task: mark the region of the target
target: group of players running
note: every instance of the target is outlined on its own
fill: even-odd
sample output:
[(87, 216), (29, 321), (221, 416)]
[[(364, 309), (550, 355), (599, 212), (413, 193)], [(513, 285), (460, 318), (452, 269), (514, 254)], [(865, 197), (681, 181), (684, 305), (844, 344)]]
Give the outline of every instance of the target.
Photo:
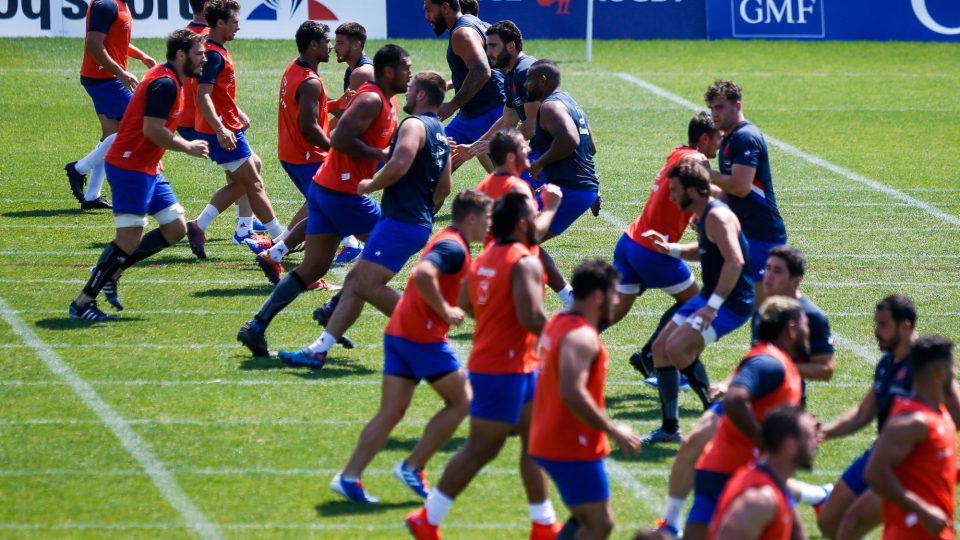
[[(873, 383), (859, 406), (822, 427), (805, 411), (805, 380), (830, 380), (835, 368), (833, 342), (825, 314), (798, 290), (807, 268), (803, 254), (786, 244), (787, 234), (776, 203), (766, 145), (760, 130), (743, 116), (741, 90), (733, 81), (716, 81), (704, 95), (710, 110), (691, 118), (686, 143), (669, 154), (640, 216), (628, 226), (614, 249), (613, 264), (591, 259), (576, 266), (569, 284), (541, 243), (566, 231), (586, 211), (601, 213), (594, 138), (583, 109), (561, 87), (558, 65), (524, 54), (521, 31), (510, 20), (487, 25), (471, 0), (424, 0), (424, 14), (438, 36), (449, 32), (447, 55), (453, 85), (436, 72), (412, 73), (410, 55), (394, 43), (381, 47), (371, 59), (363, 53), (367, 33), (357, 22), (337, 27), (333, 46), (326, 25), (305, 21), (294, 36), (299, 54), (282, 73), (278, 118), (278, 158), (306, 200), (286, 227), (280, 224), (264, 190), (260, 161), (243, 136), (251, 120), (236, 104), (236, 68), (226, 45), (240, 29), (237, 0), (192, 0), (194, 21), (170, 35), (162, 65), (130, 44), (132, 14), (124, 0), (93, 0), (89, 7), (81, 81), (101, 121), (104, 136), (91, 154), (65, 167), (72, 191), (84, 208), (113, 208), (116, 231), (69, 310), (71, 317), (97, 322), (114, 319), (95, 303), (100, 292), (120, 311), (118, 280), (126, 269), (187, 237), (194, 254), (205, 259), (206, 230), (215, 218), (236, 202), (239, 215), (234, 240), (256, 252), (256, 262), (275, 287), (258, 312), (240, 328), (237, 338), (257, 356), (270, 356), (265, 333), (275, 316), (307, 289), (329, 286), (322, 280), (337, 258), (352, 260), (366, 243), (338, 293), (313, 314), (326, 329), (315, 342), (296, 352), (277, 353), (287, 365), (322, 369), (334, 344), (353, 347), (345, 334), (368, 302), (390, 317), (385, 332), (381, 408), (363, 430), (346, 467), (330, 481), (333, 491), (357, 503), (378, 503), (360, 482), (363, 471), (386, 443), (424, 378), (444, 401), (414, 448), (392, 471), (425, 505), (407, 516), (406, 525), (416, 538), (439, 538), (439, 527), (454, 501), (514, 433), (521, 437), (519, 469), (529, 505), (532, 538), (605, 538), (614, 526), (604, 462), (612, 439), (627, 456), (656, 443), (680, 442), (663, 519), (645, 537), (724, 538), (803, 538), (794, 500), (815, 504), (819, 529), (830, 538), (859, 538), (883, 522), (885, 539), (953, 538), (958, 392), (953, 380), (953, 343), (941, 336), (916, 334), (916, 307), (898, 294), (877, 303), (874, 333), (883, 352)], [(658, 288), (675, 298), (647, 343), (629, 361), (658, 390), (663, 423), (643, 438), (605, 414), (604, 393), (608, 356), (599, 333), (626, 317), (639, 294)], [(188, 222), (159, 162), (167, 148), (216, 162), (228, 180), (196, 219)], [(855, 433), (876, 418), (880, 437), (831, 487), (793, 480), (795, 470), (810, 468), (819, 442)], [(707, 346), (752, 320), (752, 347), (728, 380), (712, 386), (699, 356)], [(431, 236), (436, 216), (452, 190), (452, 171), (476, 156), (490, 173), (478, 186), (453, 196), (450, 224)], [(424, 469), (469, 414), (469, 436), (431, 490)], [(686, 439), (680, 434), (678, 393), (689, 385), (706, 410)], [(316, 66), (328, 61), (331, 48), (346, 66), (341, 97), (331, 101)], [(472, 348), (464, 370), (446, 336), (468, 316), (476, 320)], [(548, 496), (549, 476), (572, 516), (561, 525)], [(421, 250), (402, 295), (387, 284)], [(304, 260), (285, 276), (280, 260), (302, 244)], [(565, 307), (548, 317), (543, 296), (549, 284)], [(149, 67), (142, 81), (125, 69), (129, 55)], [(700, 261), (702, 285), (698, 285), (685, 261)], [(111, 186), (112, 205), (99, 195), (104, 175)], [(405, 94), (407, 117), (398, 123), (398, 94)], [(697, 242), (678, 243), (688, 225), (697, 232)], [(695, 497), (684, 527), (681, 516), (690, 490)], [(143, 234), (149, 214), (160, 226)], [(470, 252), (474, 243), (485, 245), (476, 258)], [(383, 190), (379, 205), (368, 195)]]

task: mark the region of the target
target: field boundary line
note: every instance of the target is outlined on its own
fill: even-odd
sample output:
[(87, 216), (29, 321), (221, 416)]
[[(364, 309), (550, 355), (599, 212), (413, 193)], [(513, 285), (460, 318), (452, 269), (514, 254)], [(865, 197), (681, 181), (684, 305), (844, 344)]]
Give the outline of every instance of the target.
[(162, 495), (184, 519), (187, 525), (203, 539), (221, 539), (222, 535), (216, 525), (209, 520), (177, 483), (165, 466), (152, 452), (144, 439), (137, 434), (126, 420), (101, 398), (92, 385), (82, 378), (14, 312), (4, 298), (0, 296), (0, 314), (15, 334), (33, 349), (49, 370), (70, 386), (78, 398), (99, 417), (103, 425), (113, 432), (130, 455), (142, 466)]

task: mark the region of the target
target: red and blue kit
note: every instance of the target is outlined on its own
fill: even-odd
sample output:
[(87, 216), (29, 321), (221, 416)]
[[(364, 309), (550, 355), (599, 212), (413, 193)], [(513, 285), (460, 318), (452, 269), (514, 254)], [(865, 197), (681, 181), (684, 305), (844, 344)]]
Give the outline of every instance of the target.
[[(129, 6), (122, 0), (92, 0), (88, 8), (86, 18), (86, 31), (106, 34), (103, 43), (107, 55), (123, 69), (126, 70), (132, 23), (132, 16)], [(80, 73), (81, 83), (93, 101), (96, 114), (115, 120), (121, 119), (133, 95), (123, 85), (116, 75), (99, 64), (85, 48)]]
[[(183, 83), (183, 106), (177, 129), (180, 134), (189, 140), (195, 139), (195, 133), (194, 128), (196, 120), (197, 79), (193, 78), (187, 78)], [(192, 21), (186, 27), (186, 28), (202, 36), (207, 36), (210, 29), (208, 25)]]
[(714, 540), (726, 515), (737, 496), (750, 489), (767, 488), (769, 492), (774, 494), (777, 510), (773, 519), (763, 530), (758, 540), (788, 540), (792, 537), (793, 525), (793, 499), (787, 490), (785, 485), (780, 482), (769, 468), (761, 463), (743, 467), (737, 471), (729, 481), (719, 501), (715, 515), (710, 525), (708, 536), (708, 540)]
[(291, 61), (281, 79), (278, 112), (278, 157), (285, 171), (303, 195), (306, 196), (313, 179), (327, 155), (327, 151), (305, 139), (300, 129), (299, 118), (300, 88), (303, 83), (309, 80), (315, 80), (319, 82), (321, 89), (318, 107), (318, 125), (323, 132), (329, 135), (330, 130), (329, 123), (328, 97), (324, 83), (314, 68), (298, 58)]

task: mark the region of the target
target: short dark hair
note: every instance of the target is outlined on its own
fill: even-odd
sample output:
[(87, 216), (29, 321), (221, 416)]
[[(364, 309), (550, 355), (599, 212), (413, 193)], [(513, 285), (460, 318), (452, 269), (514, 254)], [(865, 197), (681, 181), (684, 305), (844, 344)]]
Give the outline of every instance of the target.
[[(429, 0), (433, 5), (441, 6), (445, 4), (449, 5), (451, 9), (455, 12), (462, 12), (460, 1), (458, 0)], [(479, 12), (479, 5), (478, 10)]]
[(498, 199), (494, 205), (492, 215), (491, 233), (497, 241), (503, 241), (510, 237), (514, 232), (521, 219), (529, 218), (532, 212), (528, 196), (521, 193), (511, 192)]
[(195, 44), (202, 44), (203, 38), (198, 34), (188, 29), (184, 28), (173, 31), (169, 36), (166, 43), (166, 59), (171, 62), (175, 60), (177, 52), (182, 51), (188, 56), (191, 49)]
[(511, 128), (513, 127), (497, 131), (490, 140), (489, 147), (489, 154), (492, 161), (495, 166), (499, 166), (504, 164), (508, 154), (518, 152), (524, 142), (523, 135), (515, 128)]
[(360, 24), (356, 22), (349, 22), (339, 25), (335, 31), (335, 35), (342, 35), (352, 40), (359, 40), (362, 48), (365, 46), (367, 35), (365, 28)]
[(298, 52), (302, 53), (306, 51), (312, 41), (321, 42), (324, 38), (328, 39), (329, 28), (327, 25), (311, 20), (307, 20), (302, 23), (296, 32), (295, 36)]
[(619, 278), (619, 273), (611, 264), (601, 259), (589, 259), (580, 263), (574, 268), (571, 282), (574, 298), (578, 300), (584, 299), (598, 289), (605, 293), (611, 289)]
[(764, 301), (759, 310), (758, 315), (757, 336), (760, 341), (767, 342), (774, 342), (788, 326), (791, 322), (798, 322), (804, 315), (803, 307), (796, 299), (780, 296), (772, 296)]
[(479, 2), (476, 0), (459, 0), (460, 7), (463, 14), (478, 16), (479, 14)]
[(412, 84), (416, 86), (416, 89), (426, 92), (428, 101), (432, 106), (440, 106), (443, 102), (446, 92), (447, 84), (444, 78), (438, 72), (432, 71), (424, 71), (416, 74)]
[(934, 334), (926, 334), (920, 336), (911, 348), (910, 355), (911, 366), (914, 374), (922, 373), (932, 366), (940, 365), (945, 363), (949, 363), (953, 355), (954, 345), (953, 341), (946, 337)]
[(379, 78), (388, 67), (396, 69), (404, 59), (409, 57), (407, 51), (400, 46), (395, 44), (386, 44), (379, 49), (374, 56), (373, 62), (374, 62), (375, 77)]
[(700, 138), (704, 133), (712, 136), (719, 131), (716, 127), (710, 113), (702, 111), (690, 119), (688, 127), (688, 147), (695, 148), (698, 146)]
[(547, 59), (541, 59), (534, 62), (530, 67), (528, 71), (528, 77), (535, 73), (543, 73), (549, 82), (554, 83), (559, 86), (561, 79), (561, 73), (558, 65), (554, 61)]
[(900, 294), (894, 294), (881, 299), (876, 306), (876, 311), (888, 311), (896, 323), (909, 322), (912, 328), (916, 326), (917, 314), (916, 306), (910, 298)]
[(784, 245), (771, 248), (768, 252), (768, 257), (777, 257), (785, 262), (790, 277), (804, 277), (806, 271), (807, 263), (805, 255), (798, 249), (791, 246)]
[(202, 15), (204, 10), (204, 6), (205, 6), (208, 0), (190, 0), (191, 11), (194, 15), (198, 14)]
[(718, 79), (708, 88), (704, 95), (705, 102), (709, 103), (719, 97), (724, 96), (730, 103), (742, 100), (742, 91), (740, 86), (733, 81)]
[(212, 29), (216, 27), (218, 22), (222, 20), (226, 21), (235, 13), (239, 13), (240, 6), (237, 0), (209, 0), (204, 8), (204, 16), (208, 26)]
[(709, 195), (711, 191), (709, 174), (705, 168), (698, 162), (690, 159), (684, 158), (680, 163), (672, 168), (668, 173), (668, 178), (676, 178), (684, 189), (693, 188), (701, 195), (705, 197)]
[(774, 453), (778, 451), (786, 440), (790, 438), (799, 439), (801, 435), (800, 418), (803, 413), (799, 407), (785, 405), (777, 408), (767, 414), (761, 425), (761, 437), (762, 449), (768, 453)]
[(471, 214), (475, 215), (484, 214), (494, 202), (485, 194), (474, 189), (467, 189), (458, 193), (455, 197), (452, 204), (452, 221), (457, 222), (461, 221)]
[(503, 42), (505, 47), (506, 43), (514, 42), (517, 51), (522, 51), (523, 47), (523, 39), (521, 31), (513, 21), (507, 20), (502, 20), (488, 27), (486, 31), (487, 36), (497, 35)]

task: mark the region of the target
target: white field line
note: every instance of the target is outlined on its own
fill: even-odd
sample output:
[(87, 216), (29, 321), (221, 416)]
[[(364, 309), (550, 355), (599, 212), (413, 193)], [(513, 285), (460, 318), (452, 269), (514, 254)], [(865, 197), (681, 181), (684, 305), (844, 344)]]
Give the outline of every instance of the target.
[(93, 386), (83, 379), (44, 342), (32, 330), (16, 313), (12, 312), (6, 300), (0, 297), (0, 314), (14, 333), (34, 350), (49, 370), (70, 386), (83, 403), (95, 413), (103, 424), (115, 434), (123, 446), (144, 469), (162, 495), (183, 518), (188, 526), (204, 539), (217, 539), (222, 538), (220, 531), (202, 512), (181, 488), (162, 462), (157, 458), (144, 440), (130, 427), (129, 423), (99, 396)]
[[(791, 155), (828, 170), (851, 181), (855, 181), (898, 200), (907, 205), (925, 212), (945, 222), (955, 226), (960, 226), (960, 217), (944, 212), (930, 204), (920, 200), (896, 189), (806, 152), (790, 144), (771, 136), (765, 136), (766, 140), (772, 145)], [(617, 77), (640, 87), (653, 94), (693, 111), (701, 111), (704, 107), (691, 102), (680, 96), (651, 83), (626, 73), (616, 73)]]

